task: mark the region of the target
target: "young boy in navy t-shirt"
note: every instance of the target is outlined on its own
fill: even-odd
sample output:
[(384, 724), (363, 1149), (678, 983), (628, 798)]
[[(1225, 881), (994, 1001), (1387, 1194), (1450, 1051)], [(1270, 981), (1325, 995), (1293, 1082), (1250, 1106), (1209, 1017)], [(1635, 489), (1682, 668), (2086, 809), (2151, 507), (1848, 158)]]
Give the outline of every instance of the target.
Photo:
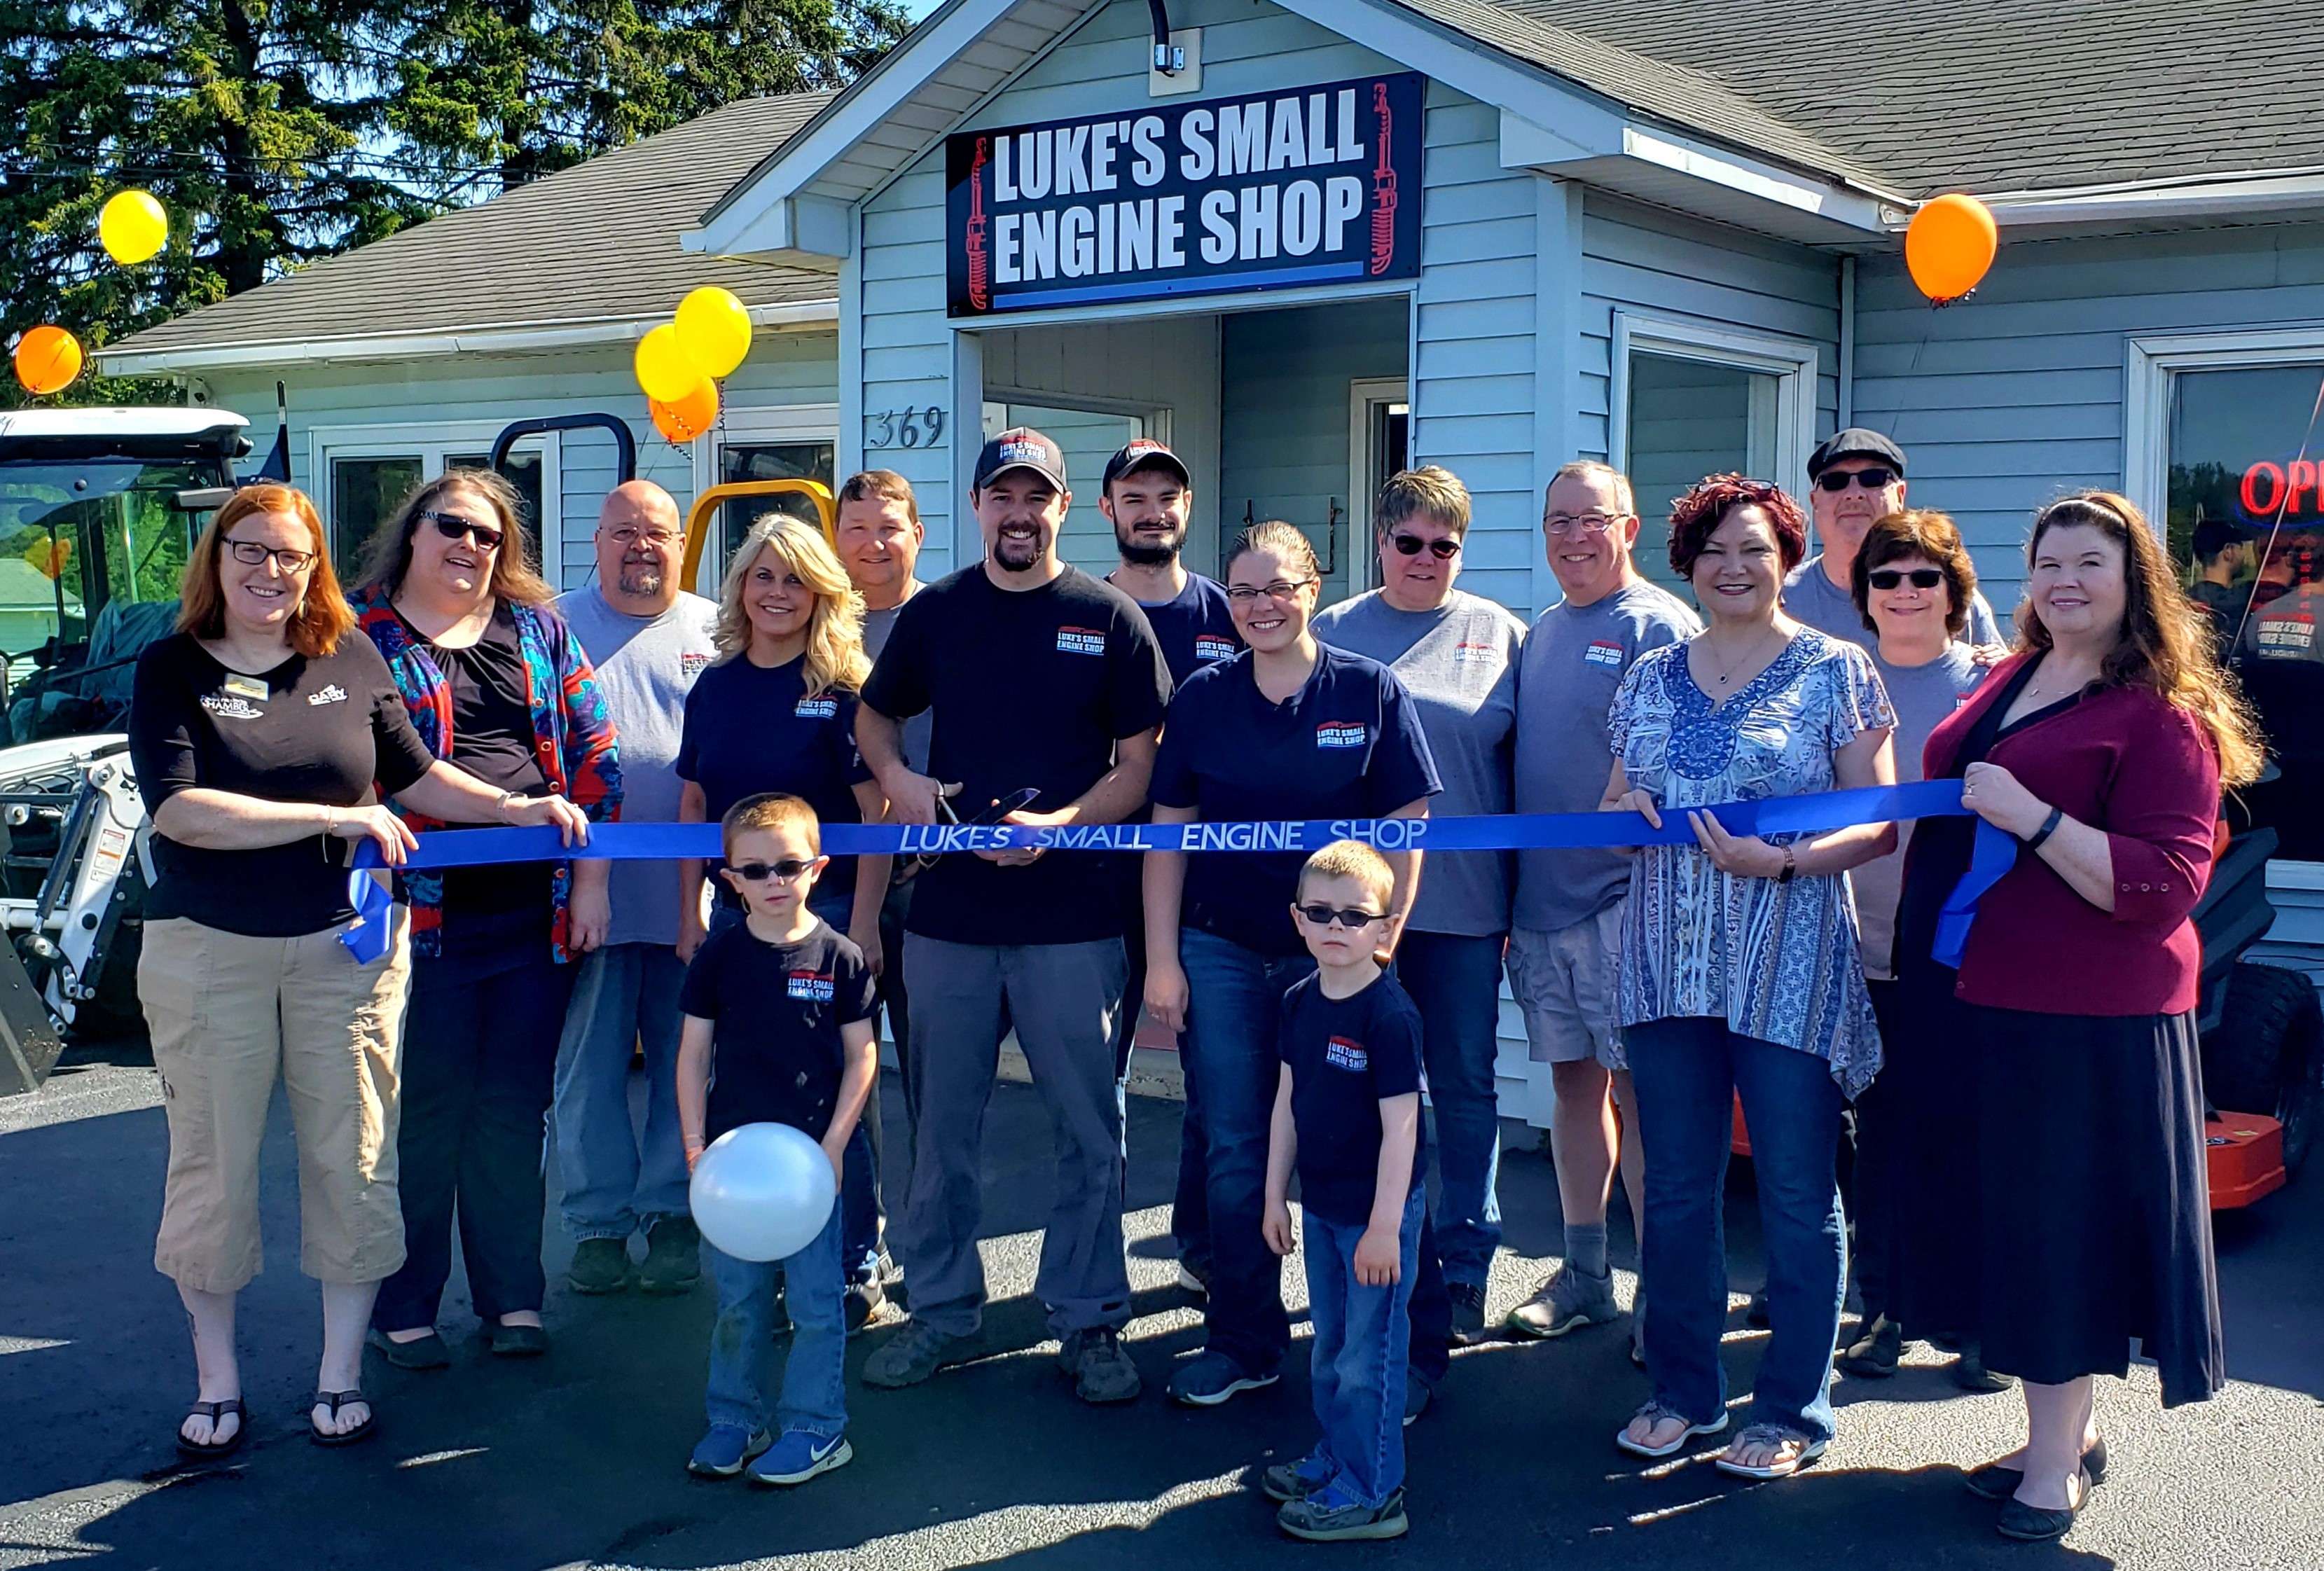
[(1304, 1210), (1303, 1240), (1312, 1326), (1312, 1391), (1322, 1437), (1307, 1457), (1266, 1470), (1263, 1489), (1280, 1502), (1277, 1525), (1292, 1537), (1318, 1541), (1396, 1538), (1405, 1533), (1403, 1419), (1408, 1371), (1409, 1304), (1423, 1215), (1420, 1104), (1422, 1030), (1417, 1008), (1375, 956), (1385, 938), (1394, 875), (1377, 850), (1351, 839), (1327, 846), (1305, 863), (1292, 913), (1318, 970), (1286, 991), (1281, 1015), (1279, 1082), (1270, 1132), (1263, 1230), (1278, 1256), (1294, 1248), (1287, 1193), (1296, 1163)]
[[(837, 1178), (878, 1069), (872, 1027), (873, 976), (860, 949), (807, 909), (807, 900), (826, 864), (815, 811), (798, 797), (768, 793), (740, 800), (723, 816), (724, 876), (742, 899), (746, 919), (706, 938), (687, 972), (679, 999), (682, 1025), (677, 1072), (679, 1117), (689, 1169), (711, 1141), (744, 1123), (784, 1123), (817, 1139)], [(729, 1478), (747, 1466), (752, 1483), (793, 1486), (852, 1461), (844, 1406), (845, 1281), (841, 1258), (844, 1206), (835, 1203), (819, 1236), (785, 1261), (754, 1263), (726, 1255), (706, 1238), (703, 1251), (717, 1295), (706, 1394), (708, 1428), (687, 1463), (696, 1475)], [(785, 1278), (793, 1335), (770, 1430), (762, 1388), (778, 1280)]]

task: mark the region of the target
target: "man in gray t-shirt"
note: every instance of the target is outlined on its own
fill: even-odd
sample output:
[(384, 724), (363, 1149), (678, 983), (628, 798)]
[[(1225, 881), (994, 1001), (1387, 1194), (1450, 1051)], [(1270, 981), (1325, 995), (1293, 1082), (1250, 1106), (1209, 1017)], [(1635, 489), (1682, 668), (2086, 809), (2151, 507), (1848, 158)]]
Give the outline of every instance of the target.
[[(1626, 852), (1594, 849), (1539, 849), (1521, 853), (1507, 967), (1535, 1060), (1550, 1062), (1555, 1097), (1551, 1141), (1564, 1222), (1563, 1263), (1507, 1322), (1517, 1334), (1544, 1338), (1618, 1317), (1607, 1257), (1607, 1207), (1618, 1152), (1609, 1098), (1619, 1101), (1628, 1129), (1638, 1127), (1626, 1075), (1613, 1075), (1600, 1060), (1617, 1040), (1613, 970), (1631, 859)], [(1562, 467), (1545, 494), (1543, 530), (1548, 559), (1566, 597), (1541, 615), (1527, 634), (1517, 675), (1515, 806), (1519, 814), (1596, 811), (1604, 797), (1613, 762), (1607, 716), (1625, 673), (1641, 654), (1693, 635), (1701, 625), (1683, 603), (1639, 577), (1631, 557), (1640, 525), (1628, 478), (1601, 463), (1580, 461)], [(1637, 1140), (1620, 1141), (1618, 1153), (1635, 1222), (1642, 1215), (1643, 1166)]]
[[(1850, 578), (1857, 553), (1869, 526), (1878, 518), (1905, 508), (1905, 457), (1900, 447), (1886, 436), (1862, 428), (1848, 428), (1821, 444), (1808, 458), (1809, 504), (1820, 550), (1786, 575), (1783, 593), (1783, 609), (1796, 620), (1827, 634), (1871, 649), (1875, 642), (1854, 605)], [(2004, 642), (1993, 612), (1980, 592), (1972, 594), (1965, 638), (1973, 645), (1992, 646)]]
[[(579, 961), (557, 1071), (555, 1125), (564, 1220), (577, 1246), (567, 1280), (580, 1293), (616, 1292), (631, 1280), (629, 1235), (643, 1226), (648, 1251), (637, 1280), (649, 1291), (681, 1291), (698, 1277), (698, 1236), (689, 1217), (688, 1180), (675, 1099), (679, 989), (685, 967), (677, 956), (679, 883), (669, 863), (616, 862), (610, 872), (611, 925), (605, 944)], [(715, 604), (678, 587), (684, 542), (679, 510), (669, 494), (650, 482), (631, 481), (606, 496), (595, 531), (596, 583), (559, 596), (556, 605), (592, 662), (620, 743), (625, 790), (622, 816), (626, 822), (675, 821), (681, 790), (675, 769), (686, 696), (697, 674), (715, 659)], [(646, 1118), (642, 1134), (633, 1133), (627, 1086), (633, 1048), (641, 1041), (645, 1049)]]

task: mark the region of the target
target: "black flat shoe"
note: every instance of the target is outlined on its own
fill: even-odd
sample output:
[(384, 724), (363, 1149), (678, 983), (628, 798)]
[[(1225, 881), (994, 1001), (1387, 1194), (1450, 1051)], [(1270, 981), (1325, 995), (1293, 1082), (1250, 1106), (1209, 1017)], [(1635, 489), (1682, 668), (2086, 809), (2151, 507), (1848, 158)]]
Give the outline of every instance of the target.
[[(1974, 1470), (1966, 1475), (1963, 1483), (1969, 1492), (1985, 1499), (1998, 1502), (2010, 1500), (2023, 1483), (2023, 1471), (1993, 1464)], [(2103, 1483), (2107, 1474), (2108, 1454), (2102, 1436), (2082, 1456), (2082, 1468), (2090, 1487)]]
[(370, 1345), (381, 1352), (387, 1363), (397, 1368), (419, 1371), (440, 1370), (450, 1366), (451, 1360), (447, 1346), (438, 1333), (431, 1329), (424, 1335), (403, 1342), (394, 1341), (383, 1332), (375, 1329), (368, 1333), (366, 1340)]
[(248, 1422), (243, 1401), (236, 1398), (213, 1401), (196, 1401), (190, 1405), (187, 1417), (203, 1416), (211, 1419), (214, 1436), (224, 1417), (231, 1416), (236, 1419), (234, 1433), (223, 1441), (195, 1442), (185, 1436), (182, 1420), (175, 1438), (177, 1449), (189, 1457), (198, 1459), (215, 1459), (227, 1455), (240, 1447), (247, 1432)]
[(493, 1355), (504, 1358), (528, 1358), (542, 1356), (549, 1349), (549, 1341), (544, 1328), (537, 1326), (496, 1324), (489, 1329), (488, 1348)]
[(2085, 1474), (2071, 1507), (2065, 1509), (2035, 1508), (2012, 1498), (2005, 1502), (1996, 1529), (2002, 1537), (2022, 1542), (2050, 1542), (2061, 1539), (2070, 1530), (2080, 1510), (2087, 1504), (2089, 1493), (2089, 1481)]

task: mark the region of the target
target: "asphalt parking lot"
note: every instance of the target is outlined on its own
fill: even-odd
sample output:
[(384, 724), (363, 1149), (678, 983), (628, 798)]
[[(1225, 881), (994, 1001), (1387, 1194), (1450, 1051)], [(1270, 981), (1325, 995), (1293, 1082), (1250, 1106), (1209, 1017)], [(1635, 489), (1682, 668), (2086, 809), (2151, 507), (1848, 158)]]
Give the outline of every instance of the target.
[[(690, 1481), (681, 1466), (698, 1429), (709, 1298), (582, 1299), (551, 1287), (552, 1354), (533, 1364), (497, 1364), (470, 1343), (461, 1282), (445, 1310), (456, 1366), (428, 1375), (367, 1367), (383, 1427), (376, 1444), (333, 1453), (302, 1436), (319, 1325), (313, 1288), (297, 1275), (294, 1161), (281, 1099), (266, 1159), (267, 1271), (243, 1298), (241, 1341), (254, 1441), (226, 1465), (185, 1465), (169, 1443), (193, 1381), (176, 1296), (150, 1264), (166, 1139), (151, 1067), (131, 1051), (72, 1058), (39, 1095), (0, 1103), (0, 1566), (478, 1568), (818, 1566), (1076, 1568), (1268, 1567), (1322, 1557), (1429, 1567), (1969, 1567), (2047, 1565), (2314, 1571), (2324, 1551), (2324, 1177), (2224, 1222), (2218, 1244), (2233, 1387), (2218, 1401), (2163, 1414), (2150, 1371), (2101, 1389), (2115, 1473), (2064, 1547), (2007, 1546), (1959, 1475), (2014, 1443), (2015, 1397), (1959, 1395), (1926, 1352), (1890, 1382), (1842, 1382), (1840, 1437), (1821, 1465), (1789, 1483), (1749, 1486), (1688, 1460), (1646, 1467), (1614, 1451), (1609, 1438), (1644, 1393), (1615, 1327), (1544, 1345), (1489, 1345), (1460, 1353), (1438, 1404), (1410, 1433), (1412, 1534), (1397, 1544), (1321, 1548), (1277, 1539), (1250, 1470), (1302, 1450), (1311, 1437), (1300, 1343), (1282, 1384), (1212, 1412), (1172, 1409), (1158, 1394), (1171, 1360), (1198, 1343), (1198, 1319), (1165, 1253), (1176, 1106), (1133, 1101), (1130, 1245), (1138, 1315), (1129, 1342), (1148, 1391), (1128, 1409), (1084, 1409), (1056, 1375), (1028, 1288), (1048, 1189), (1047, 1132), (1034, 1092), (1002, 1086), (987, 1123), (989, 1356), (902, 1393), (850, 1388), (856, 1463), (794, 1493)], [(1512, 1124), (1501, 1183), (1509, 1235), (1490, 1297), (1496, 1316), (1530, 1289), (1558, 1235), (1548, 1165)], [(1729, 1195), (1735, 1288), (1729, 1381), (1745, 1392), (1759, 1338), (1743, 1328), (1740, 1295), (1759, 1279), (1748, 1179)], [(882, 1333), (877, 1326), (851, 1349), (852, 1368)], [(552, 1224), (552, 1282), (566, 1252)]]

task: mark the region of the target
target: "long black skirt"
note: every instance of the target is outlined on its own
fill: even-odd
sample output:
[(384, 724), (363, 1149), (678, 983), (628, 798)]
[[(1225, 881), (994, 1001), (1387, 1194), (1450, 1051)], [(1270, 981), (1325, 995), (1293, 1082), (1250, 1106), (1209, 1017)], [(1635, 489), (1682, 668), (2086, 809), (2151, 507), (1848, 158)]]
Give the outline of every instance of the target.
[(1952, 1334), (1979, 1340), (1987, 1367), (2040, 1384), (2127, 1372), (2133, 1341), (2159, 1366), (2164, 1407), (2208, 1399), (2226, 1382), (2208, 1192), (2197, 1032), (2191, 1014), (2101, 1017), (2043, 1014), (1963, 1004), (1950, 994), (1951, 972), (1926, 964), (1908, 970), (1901, 1022), (1883, 1071), (1895, 1104), (1915, 1111), (1909, 1114), (1896, 1263), (1898, 1317), (1912, 1335)]

